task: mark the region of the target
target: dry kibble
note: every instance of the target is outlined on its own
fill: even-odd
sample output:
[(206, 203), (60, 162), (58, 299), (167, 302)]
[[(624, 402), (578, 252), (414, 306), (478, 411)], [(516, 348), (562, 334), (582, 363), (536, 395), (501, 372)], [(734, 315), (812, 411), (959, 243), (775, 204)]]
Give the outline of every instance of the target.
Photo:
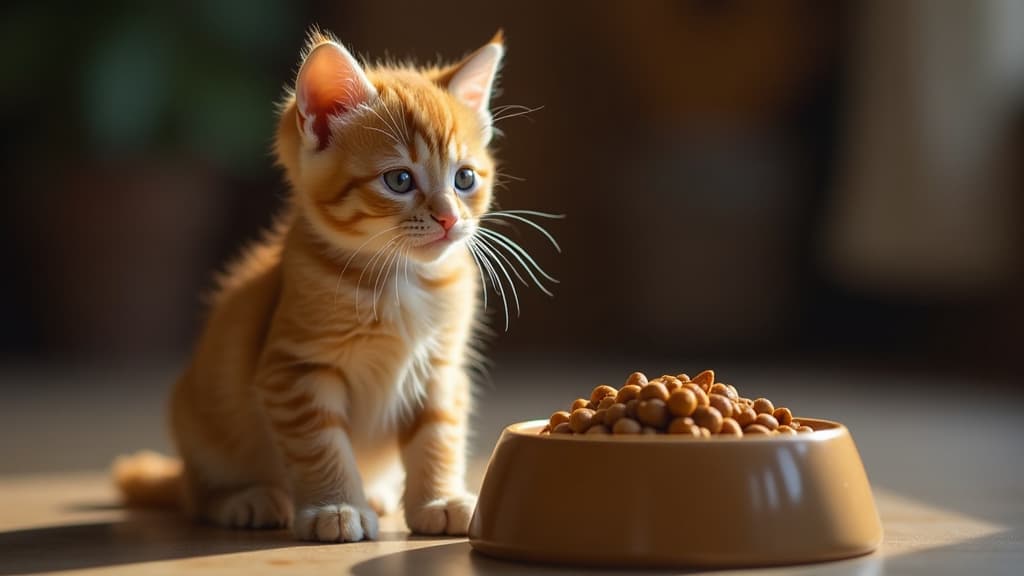
[(608, 426), (613, 426), (620, 419), (626, 416), (626, 404), (616, 403), (607, 409), (604, 418), (604, 424)]
[(715, 374), (713, 370), (705, 370), (696, 375), (691, 381), (700, 386), (705, 392), (710, 389), (715, 380)]
[(637, 406), (637, 416), (640, 422), (646, 425), (659, 428), (664, 427), (667, 422), (669, 417), (669, 413), (665, 402), (657, 398), (649, 398), (651, 399), (641, 400)]
[(638, 397), (642, 388), (639, 385), (628, 384), (619, 390), (615, 402), (624, 404), (631, 400)]
[(790, 425), (793, 421), (793, 417), (791, 412), (788, 408), (784, 407), (780, 407), (773, 410), (773, 415), (780, 424), (781, 425)]
[(758, 398), (753, 402), (752, 406), (757, 414), (768, 414), (770, 415), (774, 412), (775, 408), (771, 401), (765, 398)]
[(779, 424), (775, 417), (770, 414), (762, 413), (758, 414), (755, 420), (755, 424), (760, 425), (770, 430), (774, 430), (778, 428)]
[(631, 418), (620, 418), (615, 424), (613, 428), (613, 434), (640, 434), (642, 427), (639, 422)]
[(741, 426), (737, 422), (737, 421), (731, 418), (723, 418), (722, 425), (718, 435), (728, 436), (742, 437), (743, 434)]
[(738, 413), (734, 414), (734, 418), (743, 429), (750, 425), (753, 424), (757, 416), (756, 412), (752, 408), (748, 407)]
[(600, 403), (602, 399), (609, 395), (615, 396), (618, 391), (614, 387), (607, 385), (599, 385), (593, 389), (590, 398), (592, 402)]
[(751, 424), (743, 429), (744, 435), (771, 435), (771, 430), (759, 424)]
[(733, 413), (733, 403), (726, 396), (715, 394), (711, 394), (709, 397), (709, 405), (719, 411), (723, 418), (730, 418)]
[(699, 430), (695, 425), (692, 418), (684, 417), (672, 419), (668, 427), (668, 433), (673, 434), (696, 437), (700, 435)]
[(557, 411), (550, 416), (549, 421), (549, 425), (553, 430), (559, 424), (564, 422), (566, 423), (569, 421), (570, 413), (565, 411)]
[(645, 374), (641, 372), (635, 372), (630, 374), (625, 383), (625, 386), (634, 385), (641, 387), (645, 386), (649, 382)]
[(590, 427), (595, 411), (587, 408), (580, 408), (573, 411), (570, 417), (569, 423), (574, 433), (584, 433)]
[(696, 384), (692, 383), (685, 383), (683, 387), (690, 390), (694, 393), (697, 398), (698, 406), (709, 406), (709, 400), (708, 396), (705, 391)]
[(697, 397), (692, 391), (684, 387), (682, 387), (673, 391), (670, 395), (667, 403), (668, 408), (672, 415), (679, 417), (690, 416), (697, 407)]
[(571, 410), (553, 412), (538, 434), (646, 435), (669, 434), (684, 438), (730, 437), (792, 435), (810, 433), (813, 429), (794, 419), (788, 407), (777, 407), (767, 398), (752, 399), (741, 396), (735, 386), (715, 381), (714, 370), (704, 370), (691, 379), (686, 373), (668, 374), (649, 379), (643, 372), (633, 372), (620, 389), (604, 384), (593, 387), (588, 398), (581, 397), (572, 402)]
[(711, 433), (716, 434), (720, 431), (723, 420), (722, 414), (716, 408), (709, 406), (699, 406), (693, 413), (693, 419), (697, 425), (710, 431)]
[(669, 393), (665, 385), (660, 382), (652, 382), (642, 388), (639, 395), (639, 400), (646, 400), (654, 398), (658, 399), (664, 402), (668, 400)]

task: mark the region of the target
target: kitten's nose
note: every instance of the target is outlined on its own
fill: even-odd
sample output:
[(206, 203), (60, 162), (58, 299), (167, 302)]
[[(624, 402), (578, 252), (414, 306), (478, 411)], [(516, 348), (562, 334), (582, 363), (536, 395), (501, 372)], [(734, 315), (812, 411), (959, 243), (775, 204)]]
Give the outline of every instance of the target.
[(449, 231), (458, 221), (458, 216), (454, 214), (447, 214), (433, 215), (432, 213), (432, 218), (441, 225), (445, 232)]

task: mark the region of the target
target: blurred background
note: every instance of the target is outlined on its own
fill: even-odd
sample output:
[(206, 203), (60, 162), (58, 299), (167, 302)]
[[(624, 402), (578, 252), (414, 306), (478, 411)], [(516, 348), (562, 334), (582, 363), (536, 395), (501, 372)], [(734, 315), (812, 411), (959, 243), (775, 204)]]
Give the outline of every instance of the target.
[(501, 207), (565, 213), (568, 219), (548, 225), (565, 250), (557, 255), (538, 234), (520, 226), (520, 240), (560, 281), (554, 299), (532, 291), (508, 333), (492, 306), (494, 370), (531, 363), (585, 364), (608, 359), (655, 358), (694, 372), (713, 362), (892, 370), (989, 378), (1014, 385), (1024, 335), (1024, 3), (1011, 0), (856, 2), (706, 0), (631, 2), (588, 1), (278, 2), (213, 1), (141, 2), (99, 0), (91, 3), (20, 1), (5, 4), (0, 22), (4, 185), (0, 249), (5, 263), (0, 340), (4, 389), (42, 395), (46, 385), (22, 376), (38, 367), (175, 368), (183, 362), (204, 316), (201, 295), (212, 286), (212, 274), (270, 222), (287, 189), (269, 154), (275, 122), (274, 105), (292, 78), (308, 26), (319, 23), (367, 58), (457, 59), (505, 28), (508, 52), (497, 105), (544, 106), (537, 113), (504, 121), (497, 146), (507, 172), (518, 178), (499, 197)]

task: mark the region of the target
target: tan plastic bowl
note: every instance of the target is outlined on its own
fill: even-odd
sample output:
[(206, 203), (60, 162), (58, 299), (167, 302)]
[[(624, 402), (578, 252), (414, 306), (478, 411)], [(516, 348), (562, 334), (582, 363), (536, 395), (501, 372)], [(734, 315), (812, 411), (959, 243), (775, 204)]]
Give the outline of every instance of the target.
[(790, 564), (838, 559), (869, 553), (880, 544), (882, 531), (866, 474), (849, 431), (837, 422), (798, 417), (816, 432), (793, 436), (693, 439), (662, 436), (538, 436), (546, 420), (524, 422), (506, 427), (492, 455), (469, 531), (470, 544), (479, 552), (507, 559), (596, 566), (657, 567), (712, 567)]

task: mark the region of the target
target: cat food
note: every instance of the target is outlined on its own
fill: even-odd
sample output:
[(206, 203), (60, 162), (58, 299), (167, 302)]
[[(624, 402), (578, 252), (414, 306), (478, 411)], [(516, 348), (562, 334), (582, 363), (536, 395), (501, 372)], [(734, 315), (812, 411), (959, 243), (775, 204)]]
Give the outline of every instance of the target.
[(630, 374), (620, 390), (608, 385), (599, 385), (590, 392), (589, 399), (581, 397), (571, 403), (570, 410), (554, 412), (540, 434), (609, 434), (616, 435), (667, 434), (692, 438), (794, 435), (813, 432), (812, 428), (795, 420), (789, 408), (776, 406), (767, 398), (752, 399), (741, 396), (735, 386), (715, 381), (714, 370), (704, 370), (691, 379), (686, 373), (649, 378), (642, 371)]

